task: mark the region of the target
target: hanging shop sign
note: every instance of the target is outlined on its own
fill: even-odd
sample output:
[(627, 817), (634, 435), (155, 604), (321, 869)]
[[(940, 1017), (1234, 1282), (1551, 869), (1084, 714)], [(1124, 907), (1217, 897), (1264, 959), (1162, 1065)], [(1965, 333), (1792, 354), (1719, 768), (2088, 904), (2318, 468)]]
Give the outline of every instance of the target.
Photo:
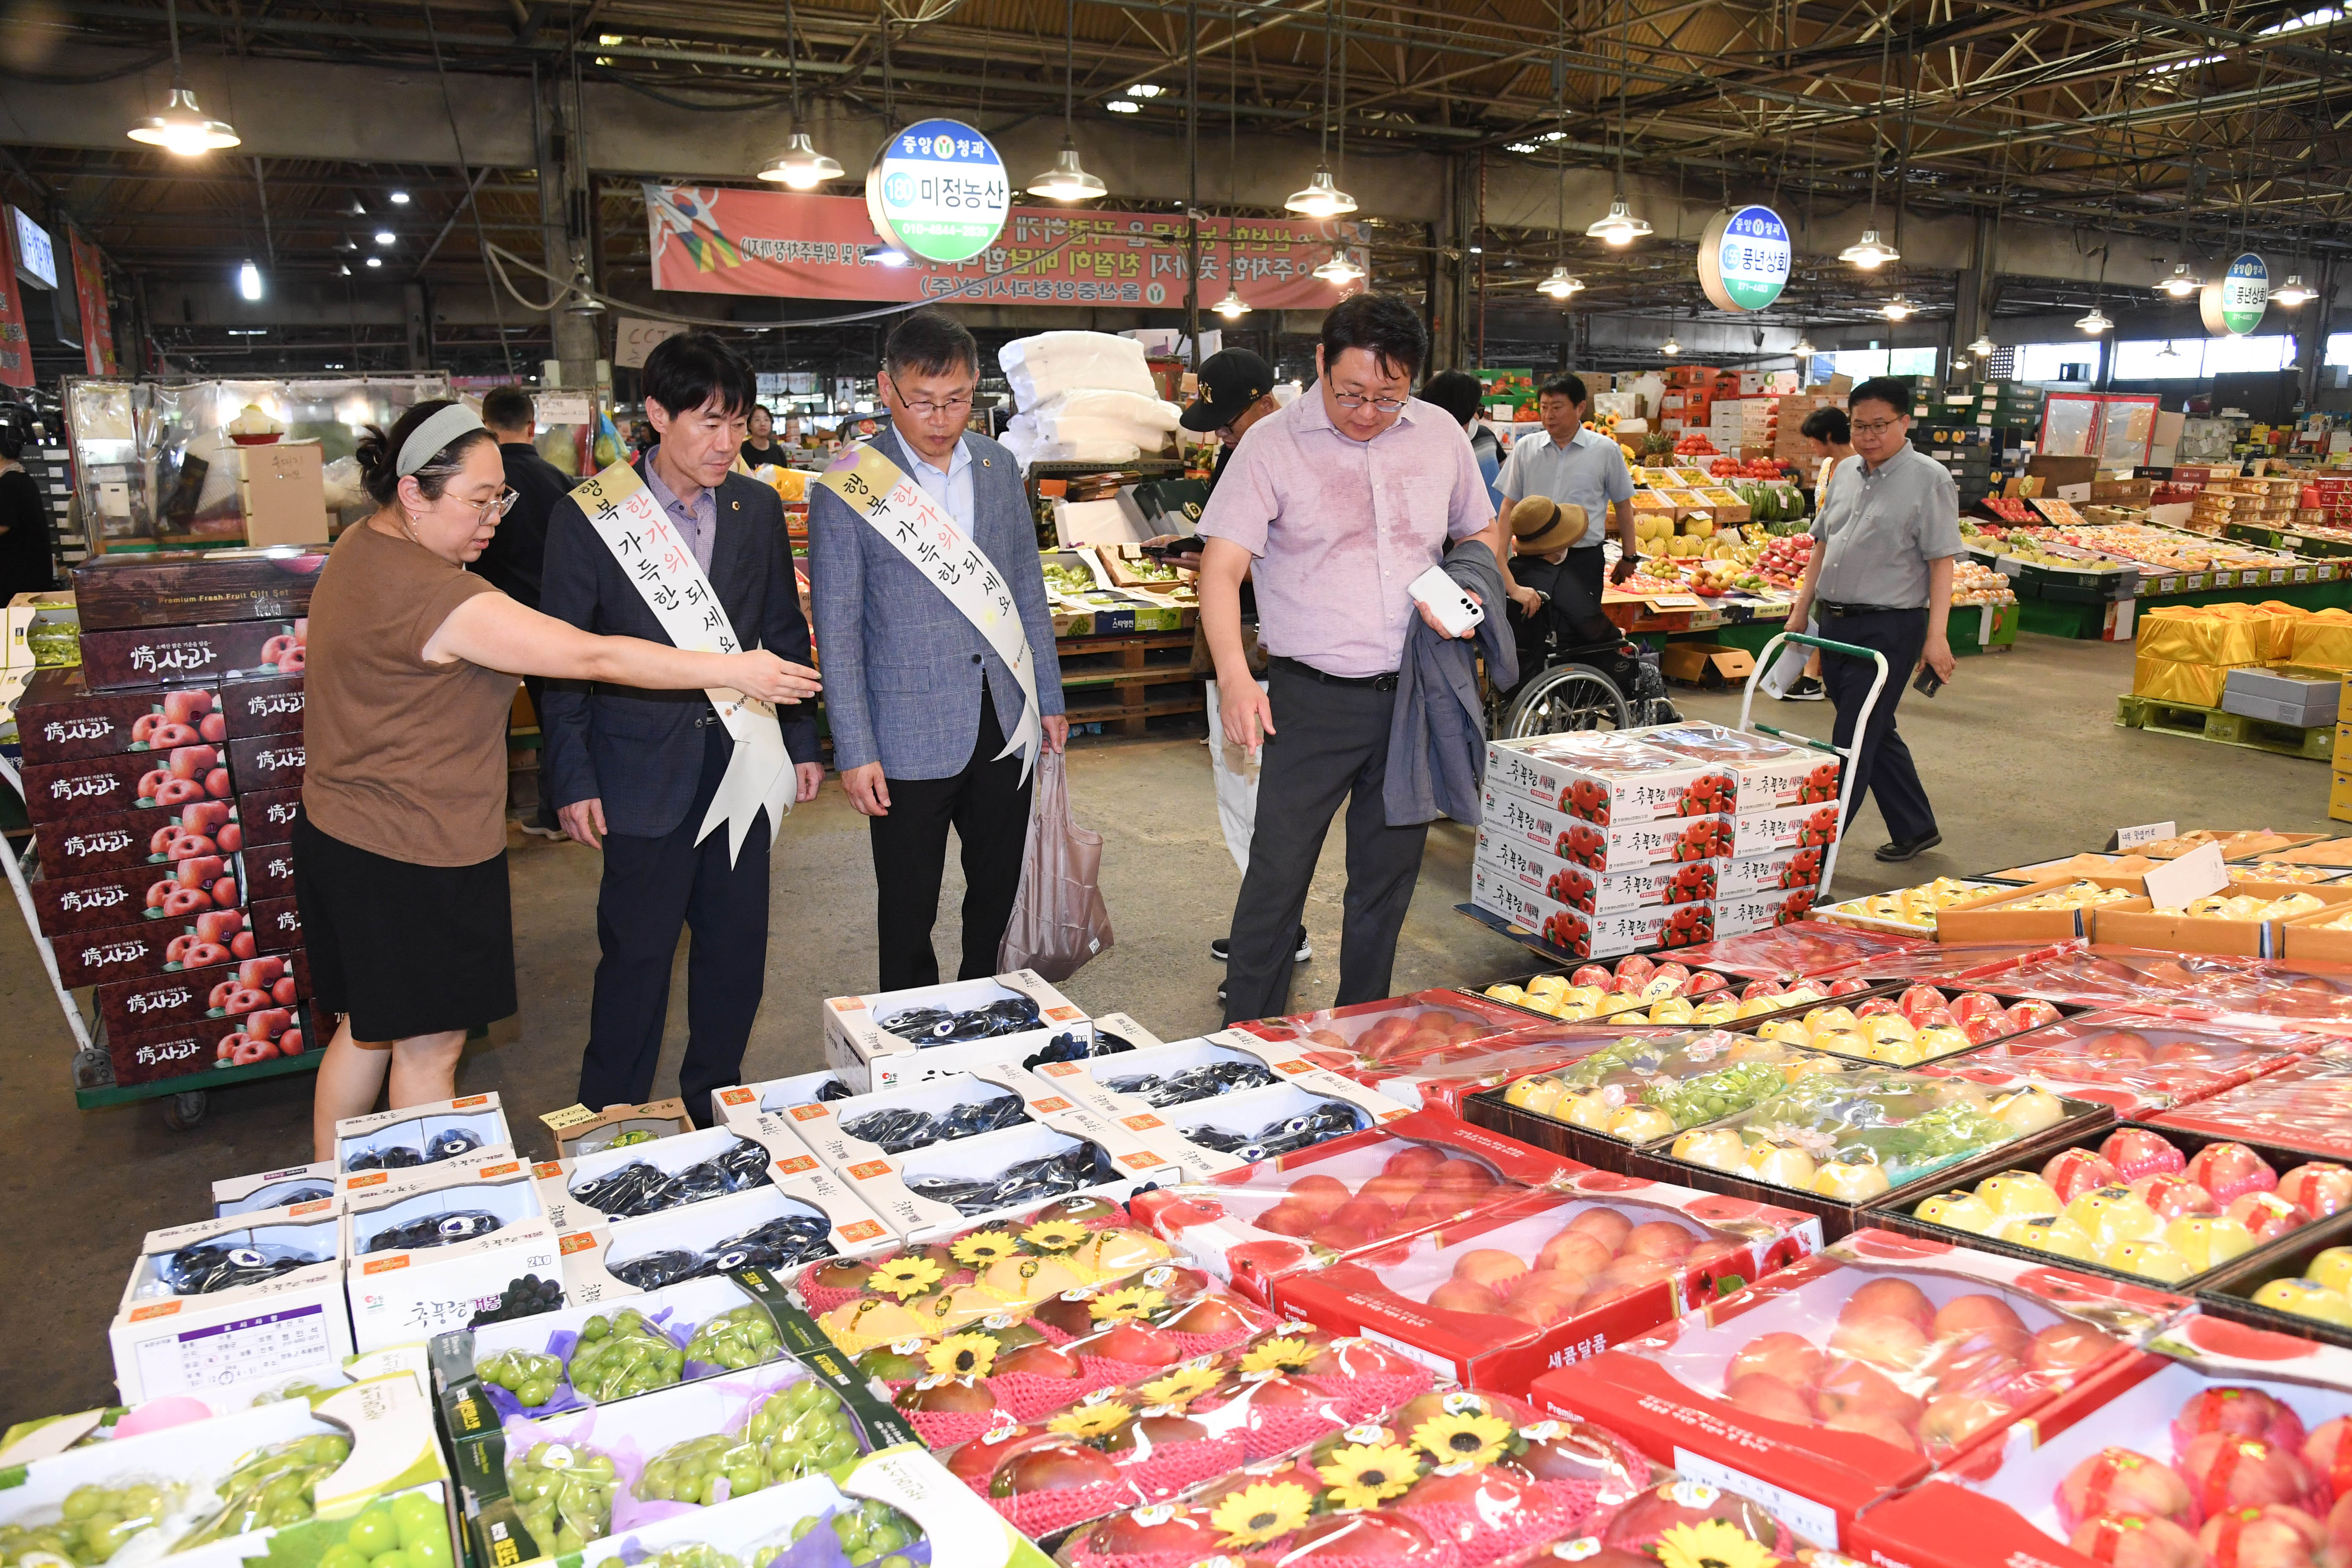
[(118, 364), (101, 258), (96, 246), (77, 229), (68, 230), (73, 281), (79, 302), (87, 374), (94, 376), (117, 374)]
[(907, 256), (946, 264), (965, 261), (995, 241), (1010, 211), (1010, 186), (1003, 163), (993, 145), (979, 131), (957, 120), (933, 119), (915, 122), (882, 143), (868, 172), (865, 198), (869, 216), (879, 237)]
[[(992, 242), (957, 263), (919, 259), (894, 268), (875, 259), (884, 240), (860, 198), (820, 194), (667, 184), (645, 183), (654, 288), (706, 293), (865, 301), (919, 300), (1070, 306), (1180, 307), (1185, 299), (1188, 248), (1181, 218), (1176, 215), (1013, 205)], [(1234, 288), (1253, 308), (1323, 310), (1342, 295), (1313, 272), (1339, 247), (1360, 267), (1370, 264), (1366, 235), (1354, 223), (1205, 217), (1200, 221), (1201, 290), (1205, 302)]]
[(2234, 258), (2222, 276), (2205, 285), (2200, 292), (2200, 314), (2210, 335), (2244, 335), (2256, 330), (2266, 312), (2269, 292), (2269, 276), (2264, 260), (2251, 251)]
[(1698, 247), (1699, 278), (1706, 295), (1718, 309), (1735, 311), (1758, 311), (1769, 306), (1780, 296), (1790, 273), (1792, 248), (1790, 232), (1784, 221), (1770, 207), (1750, 205), (1733, 211), (1718, 212), (1706, 226)]
[(13, 237), (0, 228), (0, 385), (31, 387), (36, 382), (16, 271)]

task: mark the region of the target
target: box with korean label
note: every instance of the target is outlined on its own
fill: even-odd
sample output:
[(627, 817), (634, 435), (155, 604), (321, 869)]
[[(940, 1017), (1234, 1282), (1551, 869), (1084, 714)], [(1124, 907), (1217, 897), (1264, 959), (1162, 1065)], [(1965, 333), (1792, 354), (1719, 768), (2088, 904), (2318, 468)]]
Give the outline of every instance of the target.
[(349, 1263), (346, 1283), (354, 1342), (360, 1350), (428, 1339), (434, 1334), (464, 1326), (478, 1313), (499, 1304), (502, 1292), (527, 1275), (543, 1280), (561, 1277), (556, 1234), (541, 1213), (531, 1172), (521, 1160), (508, 1159), (482, 1165), (452, 1159), (429, 1170), (392, 1173), (405, 1179), (380, 1187), (344, 1191), (343, 1245)]
[(131, 1404), (312, 1370), (331, 1371), (357, 1348), (343, 1297), (345, 1244), (340, 1233), (338, 1206), (330, 1199), (232, 1215), (149, 1232), (109, 1331), (117, 1383), (124, 1403)]
[(856, 1092), (889, 1089), (1008, 1060), (1017, 1063), (1052, 1048), (1058, 1037), (1068, 1034), (1081, 1048), (1091, 1040), (1091, 1025), (1086, 1014), (1035, 972), (1024, 970), (980, 980), (829, 999), (823, 1005), (826, 1061)]

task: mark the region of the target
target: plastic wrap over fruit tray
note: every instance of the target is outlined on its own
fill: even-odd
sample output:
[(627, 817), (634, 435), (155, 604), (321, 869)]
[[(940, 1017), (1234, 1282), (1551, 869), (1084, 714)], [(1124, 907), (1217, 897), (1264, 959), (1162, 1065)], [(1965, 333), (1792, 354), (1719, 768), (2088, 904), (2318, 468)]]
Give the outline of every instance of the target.
[(1932, 1064), (1921, 1070), (1983, 1079), (1984, 1072), (2012, 1073), (2080, 1097), (2087, 1090), (2117, 1106), (2122, 1114), (2139, 1115), (2188, 1105), (2345, 1043), (2339, 1037), (2275, 1026), (2210, 1024), (2113, 1009), (2087, 1014), (2002, 1039), (1948, 1063)]
[(1545, 1026), (1519, 1034), (1425, 1055), (1413, 1062), (1384, 1068), (1354, 1069), (1347, 1075), (1387, 1097), (1416, 1109), (1439, 1109), (1459, 1115), (1464, 1099), (1484, 1089), (1501, 1087), (1533, 1074), (1560, 1069), (1601, 1048), (1629, 1037), (1665, 1037), (1688, 1032), (1675, 1025), (1622, 1025), (1613, 1020), (1599, 1023), (1563, 1023)]
[(1412, 1568), (1484, 1568), (1544, 1544), (1597, 1531), (1664, 1478), (1628, 1440), (1591, 1422), (1546, 1417), (1523, 1401), (1501, 1394), (1432, 1390), (1276, 1457), (1251, 1463), (1176, 1498), (1119, 1511), (1070, 1535), (1057, 1556), (1066, 1568), (1179, 1568), (1221, 1555), (1256, 1561), (1346, 1565), (1384, 1563)]
[(2312, 961), (2291, 965), (2255, 958), (2101, 946), (2067, 951), (2027, 964), (2001, 979), (2002, 986), (2020, 994), (2099, 1007), (2125, 1008), (2209, 1022), (2266, 1024), (2291, 1026), (2352, 1026), (2352, 967)]
[(1519, 1079), (1505, 1091), (1506, 1104), (1634, 1145), (1653, 1144), (1685, 1130), (1748, 1109), (1785, 1091), (1791, 1084), (1811, 1075), (1844, 1073), (1850, 1067), (1837, 1058), (1748, 1035), (1717, 1029), (1663, 1037), (1628, 1037), (1592, 1051), (1561, 1069)]
[(1725, 1026), (1869, 988), (1861, 981), (1747, 980), (1713, 970), (1694, 969), (1677, 961), (1657, 962), (1643, 954), (1633, 954), (1611, 965), (1596, 963), (1580, 965), (1569, 974), (1538, 974), (1522, 983), (1488, 987), (1483, 994), (1567, 1023), (1596, 1020), (1685, 1026)]
[(2216, 1137), (2259, 1136), (2265, 1143), (2308, 1152), (2326, 1158), (2352, 1160), (2352, 1061), (2332, 1054), (2305, 1058), (2214, 1095), (2150, 1118), (2154, 1124)]
[(1895, 996), (1877, 995), (1842, 1005), (1812, 1008), (1798, 1017), (1768, 1019), (1756, 1026), (1759, 1035), (1795, 1046), (1893, 1067), (1911, 1068), (1972, 1050), (1975, 1047), (2058, 1023), (2063, 1016), (2055, 1004), (2034, 998), (2012, 998), (1990, 991), (1949, 989), (1917, 982)]
[(657, 1391), (679, 1384), (750, 1369), (781, 1358), (784, 1354), (772, 1316), (732, 1280), (716, 1276), (668, 1286), (610, 1305), (569, 1307), (444, 1336), (436, 1342), (436, 1365), (457, 1355), (466, 1359), (499, 1416), (544, 1415)]
[(1301, 1055), (1314, 1065), (1346, 1072), (1523, 1029), (1541, 1022), (1525, 1011), (1449, 990), (1429, 990), (1387, 1000), (1243, 1023), (1238, 1026), (1272, 1042), (1298, 1042)]
[(1685, 963), (1754, 978), (1789, 979), (1833, 974), (1859, 963), (1935, 946), (1916, 937), (1836, 926), (1808, 920), (1700, 944), (1679, 954)]

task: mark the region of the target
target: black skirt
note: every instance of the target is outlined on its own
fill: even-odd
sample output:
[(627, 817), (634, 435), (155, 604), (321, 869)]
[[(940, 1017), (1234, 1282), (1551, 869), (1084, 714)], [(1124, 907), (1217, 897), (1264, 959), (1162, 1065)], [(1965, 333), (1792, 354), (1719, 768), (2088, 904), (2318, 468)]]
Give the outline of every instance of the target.
[(355, 1040), (375, 1043), (472, 1028), (517, 1012), (509, 886), (506, 852), (470, 867), (435, 867), (394, 860), (342, 842), (317, 828), (303, 814), (293, 827), (294, 881), (317, 1007), (349, 1015)]

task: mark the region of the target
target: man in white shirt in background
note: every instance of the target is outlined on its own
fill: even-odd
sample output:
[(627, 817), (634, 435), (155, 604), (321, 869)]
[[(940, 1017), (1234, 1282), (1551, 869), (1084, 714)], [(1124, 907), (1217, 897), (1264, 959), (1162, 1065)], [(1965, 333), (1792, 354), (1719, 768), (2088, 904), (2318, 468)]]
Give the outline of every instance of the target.
[[(1544, 559), (1565, 569), (1558, 574), (1585, 588), (1597, 612), (1603, 594), (1603, 546), (1613, 513), (1622, 552), (1612, 580), (1621, 582), (1636, 571), (1639, 556), (1632, 500), (1633, 487), (1622, 448), (1611, 438), (1582, 428), (1590, 397), (1582, 378), (1565, 373), (1545, 383), (1538, 392), (1538, 411), (1545, 434), (1519, 437), (1509, 451), (1496, 481), (1506, 514), (1518, 501), (1533, 495), (1582, 507), (1587, 521), (1584, 535), (1563, 552), (1552, 552)], [(1514, 591), (1524, 611), (1533, 614), (1533, 592)], [(1517, 581), (1523, 574), (1519, 565), (1508, 563), (1508, 577)]]

